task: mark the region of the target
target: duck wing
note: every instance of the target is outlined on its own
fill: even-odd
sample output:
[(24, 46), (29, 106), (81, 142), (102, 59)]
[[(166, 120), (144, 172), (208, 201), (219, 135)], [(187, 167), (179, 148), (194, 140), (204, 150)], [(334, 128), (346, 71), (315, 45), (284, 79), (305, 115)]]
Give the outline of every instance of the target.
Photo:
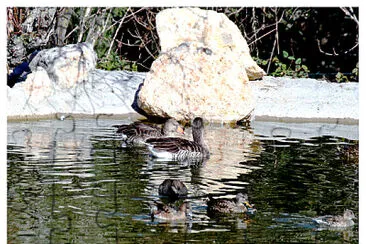
[(208, 212), (211, 214), (223, 213), (231, 213), (235, 210), (232, 210), (235, 208), (235, 204), (233, 201), (226, 199), (213, 199), (212, 196), (209, 196), (209, 200), (207, 203), (208, 208)]
[(162, 136), (162, 134), (160, 128), (151, 125), (147, 125), (140, 122), (135, 122), (133, 123), (128, 125), (124, 125), (118, 126), (117, 133), (121, 133), (127, 137), (128, 138), (132, 139), (136, 137), (143, 137), (141, 138), (150, 137), (158, 137)]
[(167, 137), (165, 138), (150, 138), (146, 140), (146, 143), (150, 145), (155, 149), (153, 150), (168, 152), (174, 154), (175, 154), (181, 151), (199, 152), (203, 152), (203, 148), (198, 144), (192, 141), (187, 140), (187, 139), (175, 137)]

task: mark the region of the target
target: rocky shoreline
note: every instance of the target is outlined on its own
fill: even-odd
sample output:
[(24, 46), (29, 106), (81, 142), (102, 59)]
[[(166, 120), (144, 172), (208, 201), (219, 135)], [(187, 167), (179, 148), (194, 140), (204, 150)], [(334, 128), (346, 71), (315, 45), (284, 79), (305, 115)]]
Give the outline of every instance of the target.
[[(295, 79), (283, 77), (279, 78), (266, 76), (261, 80), (249, 81), (256, 100), (256, 104), (254, 112), (256, 119), (272, 121), (313, 122), (333, 122), (357, 124), (359, 119), (358, 98), (358, 83), (353, 82), (336, 84), (312, 79)], [(95, 116), (99, 114), (112, 114), (118, 116), (123, 116), (129, 114), (138, 114), (131, 106), (134, 101), (136, 91), (145, 78), (146, 73), (141, 73), (125, 71), (106, 71), (96, 69), (90, 73), (88, 82), (80, 83), (71, 88), (63, 89), (54, 89), (53, 94), (42, 101), (30, 100), (21, 83), (16, 84), (13, 88), (8, 88), (7, 94), (8, 102), (7, 116), (8, 120), (21, 119), (44, 118), (52, 117), (56, 114), (79, 114), (79, 116)]]

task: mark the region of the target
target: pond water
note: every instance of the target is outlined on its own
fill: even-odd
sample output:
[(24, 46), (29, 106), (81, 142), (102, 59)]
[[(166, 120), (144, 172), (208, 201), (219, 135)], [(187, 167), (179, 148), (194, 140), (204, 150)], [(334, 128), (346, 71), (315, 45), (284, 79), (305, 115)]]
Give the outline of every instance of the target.
[[(202, 242), (257, 243), (345, 243), (358, 243), (358, 160), (352, 160), (344, 151), (358, 145), (358, 141), (334, 136), (319, 136), (306, 139), (263, 135), (256, 133), (255, 126), (233, 126), (209, 124), (205, 128), (206, 141), (212, 153), (211, 158), (204, 162), (175, 162), (150, 159), (147, 149), (141, 146), (123, 148), (113, 125), (133, 122), (134, 118), (116, 119), (103, 118), (93, 119), (74, 119), (70, 117), (63, 120), (46, 120), (8, 123), (7, 197), (8, 201), (8, 243), (164, 243)], [(185, 221), (168, 222), (150, 218), (150, 204), (155, 200), (159, 200), (158, 186), (166, 178), (181, 179), (186, 185), (189, 192), (187, 201), (191, 204), (192, 216)], [(207, 195), (211, 193), (215, 197), (233, 197), (239, 192), (247, 193), (258, 212), (242, 216), (208, 217), (206, 203)], [(320, 215), (341, 215), (345, 209), (352, 209), (356, 216), (354, 228), (336, 230), (319, 228), (311, 221), (312, 217)], [(185, 137), (190, 138), (190, 129), (187, 127)]]

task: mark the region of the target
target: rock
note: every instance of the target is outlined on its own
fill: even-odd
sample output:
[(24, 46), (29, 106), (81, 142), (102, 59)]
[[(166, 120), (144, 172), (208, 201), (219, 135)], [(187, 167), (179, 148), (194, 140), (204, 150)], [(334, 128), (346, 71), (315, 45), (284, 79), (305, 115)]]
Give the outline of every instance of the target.
[(254, 113), (256, 117), (258, 116), (270, 118), (280, 117), (281, 118), (306, 119), (313, 121), (319, 120), (323, 121), (328, 120), (333, 118), (338, 119), (359, 119), (359, 84), (356, 82), (336, 83), (306, 78), (297, 78), (295, 79), (288, 77), (275, 78), (275, 77), (266, 76), (260, 81), (249, 82), (257, 102)]
[(44, 68), (38, 67), (36, 72), (29, 75), (26, 82), (15, 84), (13, 88), (8, 87), (7, 94), (8, 95), (7, 112), (8, 117), (13, 118), (48, 116), (58, 113), (70, 114), (68, 113), (93, 115), (98, 114), (124, 114), (135, 113), (131, 106), (135, 96), (135, 93), (145, 76), (145, 73), (136, 73), (125, 71), (105, 71), (96, 69), (90, 72), (87, 82), (75, 84), (74, 87), (66, 89), (59, 86), (50, 80)]
[(8, 39), (7, 58), (8, 64), (11, 66), (16, 66), (22, 63), (23, 60), (26, 55), (26, 49), (24, 46), (22, 38), (15, 35)]
[(232, 62), (235, 57), (230, 53), (214, 52), (199, 42), (184, 43), (161, 54), (153, 63), (150, 71), (147, 75), (145, 80), (137, 96), (137, 105), (150, 116), (165, 117), (172, 117), (178, 120), (190, 120), (197, 116), (200, 116), (212, 121), (229, 122), (241, 120), (249, 114), (254, 109), (254, 102), (245, 69), (241, 69), (239, 62)]
[(24, 33), (28, 33), (36, 31), (38, 31), (41, 29), (47, 29), (51, 26), (53, 21), (54, 21), (54, 17), (57, 11), (57, 8), (53, 7), (36, 7), (31, 10), (29, 14), (25, 20), (22, 24), (22, 30)]
[(231, 61), (238, 64), (240, 68), (244, 68), (250, 80), (260, 79), (265, 73), (250, 56), (250, 51), (246, 41), (239, 29), (225, 14), (216, 12), (211, 10), (202, 10), (198, 8), (171, 8), (159, 12), (156, 18), (156, 25), (162, 52), (166, 52), (170, 49), (178, 46), (182, 43), (189, 42), (200, 42), (215, 53), (222, 52), (236, 58)]
[(22, 32), (23, 40), (25, 45), (29, 51), (38, 50), (47, 45), (49, 42), (50, 37), (55, 35), (50, 35), (50, 27), (55, 25), (55, 17), (61, 13), (57, 13), (57, 7), (37, 7), (32, 9), (26, 19), (22, 24)]
[(251, 58), (248, 46), (236, 25), (225, 16), (214, 11), (208, 11), (195, 8), (174, 8), (161, 11), (157, 16), (156, 24), (161, 46), (162, 53), (154, 62), (137, 96), (138, 111), (143, 110), (142, 114), (149, 117), (172, 117), (178, 120), (190, 120), (197, 116), (202, 116), (209, 120), (224, 122), (238, 121), (248, 116), (254, 108), (254, 101), (247, 79), (260, 79), (265, 73)]
[(39, 104), (39, 103), (44, 101), (47, 97), (51, 95), (53, 91), (54, 86), (53, 88), (52, 82), (49, 77), (46, 71), (41, 67), (37, 67), (35, 71), (35, 72), (32, 73), (28, 75), (26, 81), (20, 84), (20, 86), (24, 89), (28, 102), (31, 103)]
[(76, 84), (88, 80), (88, 73), (95, 69), (97, 58), (96, 54), (93, 49), (92, 45), (88, 43), (80, 43), (76, 44), (72, 44), (61, 47), (57, 47), (40, 51), (33, 59), (29, 65), (30, 68), (34, 73), (37, 69), (37, 67), (42, 67), (48, 74), (49, 78), (63, 88), (69, 88), (74, 86)]

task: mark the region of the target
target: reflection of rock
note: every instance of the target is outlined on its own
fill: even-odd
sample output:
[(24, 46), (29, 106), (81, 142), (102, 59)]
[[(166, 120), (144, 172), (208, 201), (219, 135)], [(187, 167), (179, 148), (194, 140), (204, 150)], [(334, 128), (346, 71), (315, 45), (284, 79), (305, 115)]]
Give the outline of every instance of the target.
[(232, 180), (235, 181), (235, 185), (229, 186), (233, 189), (243, 189), (245, 186), (238, 186), (238, 177), (242, 174), (247, 174), (256, 168), (243, 167), (239, 162), (244, 162), (249, 159), (249, 156), (253, 150), (252, 145), (254, 139), (254, 135), (247, 131), (239, 128), (231, 128), (228, 126), (223, 127), (211, 126), (206, 129), (206, 141), (210, 148), (210, 152), (212, 153), (211, 157), (200, 170), (200, 176), (202, 180), (201, 184), (208, 187), (206, 189), (202, 189), (207, 193), (218, 193), (225, 192), (225, 188), (227, 188), (227, 182), (223, 184), (222, 180), (224, 179), (228, 181)]
[(82, 162), (86, 159), (90, 158), (91, 141), (83, 134), (78, 133), (79, 128), (77, 126), (74, 132), (73, 121), (69, 119), (63, 121), (55, 120), (49, 120), (32, 122), (28, 122), (26, 126), (28, 129), (23, 129), (24, 125), (13, 123), (8, 124), (8, 144), (23, 147), (26, 160), (40, 160), (47, 161), (51, 164), (57, 165), (60, 164), (64, 166), (68, 164), (72, 165), (76, 162)]
[(275, 138), (277, 140), (280, 138), (284, 139), (288, 138), (303, 139), (307, 140), (313, 137), (330, 136), (340, 137), (345, 138), (352, 140), (359, 140), (359, 128), (358, 124), (346, 124), (321, 122), (305, 122), (301, 123), (297, 122), (283, 122), (265, 121), (255, 120), (250, 122), (255, 134), (264, 136), (271, 140)]
[[(168, 162), (154, 160), (142, 171), (155, 172), (150, 177), (150, 184), (151, 188), (145, 189), (146, 194), (158, 195), (158, 191), (156, 190), (164, 178), (173, 178), (181, 180), (186, 184), (189, 196), (203, 196), (209, 193), (215, 193), (217, 194), (236, 189), (241, 190), (245, 187), (245, 183), (238, 181), (238, 177), (243, 174), (248, 174), (251, 170), (255, 170), (255, 167), (244, 166), (239, 163), (244, 162), (249, 159), (253, 160), (252, 156), (254, 151), (258, 151), (258, 146), (254, 143), (254, 135), (247, 131), (240, 128), (232, 128), (227, 125), (223, 126), (215, 124), (211, 124), (205, 127), (205, 141), (209, 147), (211, 154), (211, 158), (201, 164), (191, 164), (188, 171), (185, 164), (180, 162), (175, 162), (173, 166), (169, 165), (169, 170), (160, 170), (158, 168), (167, 167)], [(185, 129), (185, 138), (191, 139), (191, 128)], [(228, 182), (234, 182), (228, 188)], [(261, 152), (255, 152), (258, 154)]]

